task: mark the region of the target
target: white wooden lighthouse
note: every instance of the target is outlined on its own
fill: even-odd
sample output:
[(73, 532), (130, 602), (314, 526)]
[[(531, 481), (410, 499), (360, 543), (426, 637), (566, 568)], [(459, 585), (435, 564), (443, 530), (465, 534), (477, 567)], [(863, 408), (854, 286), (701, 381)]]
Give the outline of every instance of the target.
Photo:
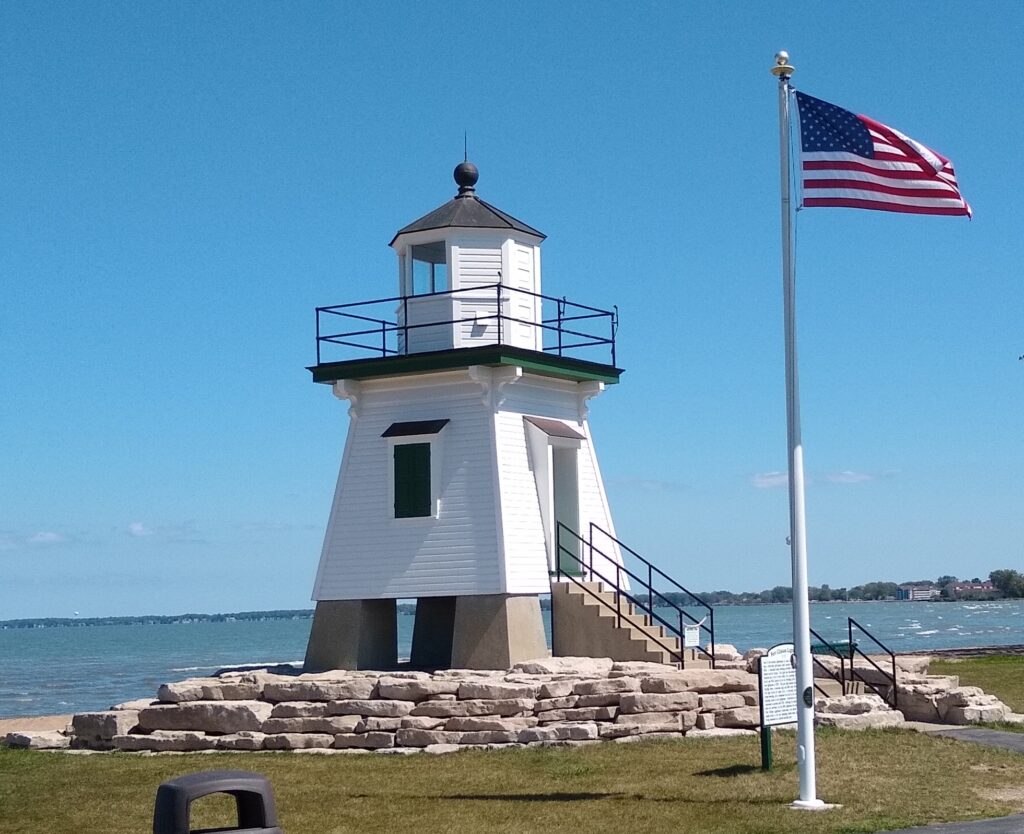
[[(336, 397), (348, 402), (349, 429), (313, 592), (316, 608), (305, 668), (389, 668), (397, 662), (396, 600), (417, 600), (411, 662), (420, 667), (500, 668), (547, 653), (538, 595), (550, 593), (553, 575), (582, 575), (591, 557), (576, 534), (593, 524), (615, 533), (587, 418), (587, 403), (620, 377), (614, 354), (616, 314), (541, 294), (541, 247), (544, 235), (476, 196), (477, 168), (465, 161), (455, 169), (458, 196), (399, 231), (391, 242), (397, 256), (398, 296), (318, 309), (318, 361), (311, 369), (315, 382), (330, 384)], [(614, 545), (597, 555), (611, 571), (620, 557)]]

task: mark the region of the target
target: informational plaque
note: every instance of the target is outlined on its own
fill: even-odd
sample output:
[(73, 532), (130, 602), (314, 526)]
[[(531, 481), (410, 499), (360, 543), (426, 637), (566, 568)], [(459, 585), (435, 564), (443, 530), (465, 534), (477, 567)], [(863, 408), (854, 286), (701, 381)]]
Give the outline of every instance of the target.
[(795, 654), (793, 643), (775, 645), (760, 659), (759, 680), (761, 716), (762, 727), (767, 727), (798, 722), (798, 707)]
[(699, 647), (701, 636), (701, 627), (699, 623), (692, 625), (684, 625), (684, 648), (688, 648)]

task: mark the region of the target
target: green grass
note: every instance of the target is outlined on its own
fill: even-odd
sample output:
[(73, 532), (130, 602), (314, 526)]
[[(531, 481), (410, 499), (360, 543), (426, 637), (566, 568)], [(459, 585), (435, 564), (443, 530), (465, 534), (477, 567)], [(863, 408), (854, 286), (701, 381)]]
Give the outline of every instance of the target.
[[(1024, 757), (906, 731), (845, 732), (824, 729), (817, 733), (819, 797), (844, 807), (821, 813), (796, 812), (785, 807), (797, 794), (794, 735), (777, 734), (775, 771), (761, 772), (757, 737), (597, 745), (584, 748), (465, 752), (441, 757), (321, 756), (280, 753), (149, 756), (114, 754), (80, 756), (30, 751), (0, 750), (0, 830), (8, 834), (123, 834), (151, 831), (153, 798), (160, 782), (198, 769), (255, 769), (271, 778), (285, 834), (371, 834), (414, 829), (421, 834), (450, 831), (567, 834), (636, 831), (668, 833), (870, 832), (938, 821), (1003, 815), (1023, 808)], [(229, 825), (226, 803), (200, 801), (194, 827)]]
[[(982, 657), (931, 661), (929, 674), (954, 675), (959, 676), (961, 685), (977, 686), (983, 689), (986, 693), (994, 695), (1008, 705), (1016, 713), (1024, 713), (1024, 657), (1013, 655), (999, 655)], [(1023, 733), (1024, 725), (1010, 724), (1000, 722), (984, 725), (995, 729)]]

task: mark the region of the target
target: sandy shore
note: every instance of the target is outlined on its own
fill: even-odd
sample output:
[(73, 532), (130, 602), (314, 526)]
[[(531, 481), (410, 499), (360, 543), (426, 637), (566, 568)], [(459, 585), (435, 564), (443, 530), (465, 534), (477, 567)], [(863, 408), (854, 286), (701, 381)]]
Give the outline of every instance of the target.
[(57, 731), (62, 730), (71, 722), (72, 714), (60, 715), (34, 716), (7, 718), (0, 718), (0, 738), (11, 732), (38, 731)]

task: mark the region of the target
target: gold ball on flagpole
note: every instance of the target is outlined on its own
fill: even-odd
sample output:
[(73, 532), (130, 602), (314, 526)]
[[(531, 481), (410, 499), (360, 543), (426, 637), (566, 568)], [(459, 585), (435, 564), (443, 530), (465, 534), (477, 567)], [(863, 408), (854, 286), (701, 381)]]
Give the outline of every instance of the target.
[(789, 64), (789, 54), (785, 51), (779, 51), (775, 56), (775, 64), (771, 69), (772, 75), (789, 77), (795, 72), (795, 68)]

